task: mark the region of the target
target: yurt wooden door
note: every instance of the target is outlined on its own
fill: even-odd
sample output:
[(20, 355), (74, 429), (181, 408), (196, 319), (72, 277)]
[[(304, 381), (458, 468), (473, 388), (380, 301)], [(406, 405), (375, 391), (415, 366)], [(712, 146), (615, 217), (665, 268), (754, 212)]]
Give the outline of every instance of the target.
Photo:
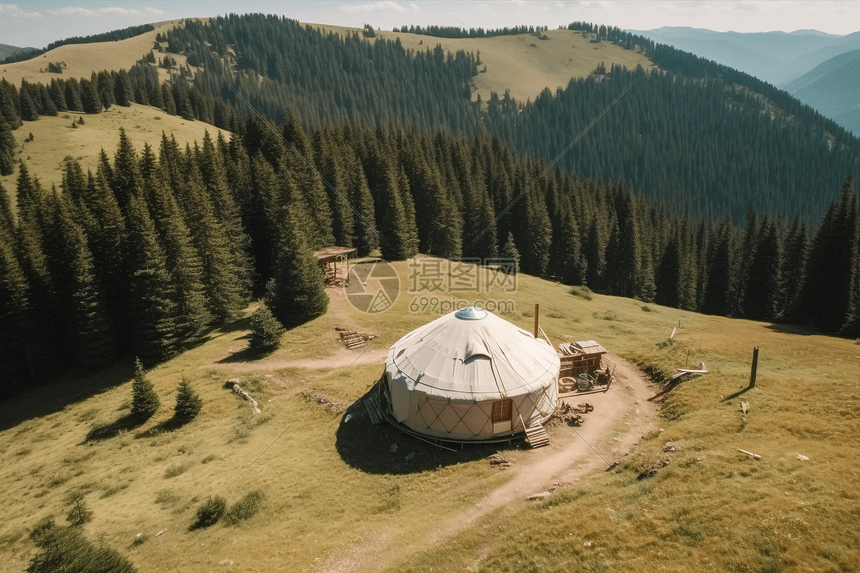
[(493, 434), (497, 435), (510, 433), (512, 429), (512, 399), (501, 399), (493, 402), (492, 411)]

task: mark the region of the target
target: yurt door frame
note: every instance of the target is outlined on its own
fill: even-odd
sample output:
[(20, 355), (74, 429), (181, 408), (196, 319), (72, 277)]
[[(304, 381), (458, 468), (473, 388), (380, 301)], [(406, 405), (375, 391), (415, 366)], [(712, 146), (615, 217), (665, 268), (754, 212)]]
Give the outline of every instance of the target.
[(493, 435), (505, 434), (511, 432), (512, 428), (513, 400), (506, 398), (493, 401), (491, 418), (493, 425)]

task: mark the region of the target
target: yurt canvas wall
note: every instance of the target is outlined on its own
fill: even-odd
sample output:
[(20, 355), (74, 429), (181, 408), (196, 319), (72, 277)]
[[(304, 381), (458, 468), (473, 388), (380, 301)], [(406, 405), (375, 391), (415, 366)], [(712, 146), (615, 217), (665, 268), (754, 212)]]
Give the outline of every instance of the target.
[(543, 340), (536, 339), (532, 334), (483, 309), (470, 307), (446, 315), (409, 333), (391, 347), (386, 363), (385, 380), (391, 415), (400, 423), (417, 432), (432, 437), (459, 441), (493, 439), (521, 432), (535, 421), (544, 421), (552, 415), (558, 399), (557, 379), (560, 363), (555, 350)]

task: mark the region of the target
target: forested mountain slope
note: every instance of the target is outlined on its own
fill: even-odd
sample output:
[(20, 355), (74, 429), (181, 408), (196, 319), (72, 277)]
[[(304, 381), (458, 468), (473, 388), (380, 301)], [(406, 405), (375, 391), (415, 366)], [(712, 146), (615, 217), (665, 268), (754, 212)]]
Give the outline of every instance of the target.
[(398, 40), (368, 41), (357, 33), (347, 38), (307, 28), (289, 19), (252, 15), (212, 19), (210, 24), (191, 23), (168, 33), (169, 51), (186, 54), (204, 69), (194, 79), (194, 88), (214, 99), (222, 98), (241, 109), (253, 108), (279, 120), (285, 109), (294, 109), (309, 128), (326, 121), (354, 120), (368, 126), (389, 125), (426, 129), (441, 126), (465, 135), (487, 132), (496, 135), (521, 152), (549, 161), (630, 85), (630, 90), (562, 159), (561, 165), (586, 178), (625, 179), (638, 192), (660, 199), (673, 208), (716, 214), (730, 213), (739, 224), (748, 206), (814, 221), (823, 213), (827, 194), (860, 165), (860, 141), (785, 93), (748, 75), (663, 45), (634, 44), (618, 30), (595, 29), (595, 41), (613, 40), (649, 54), (652, 60), (672, 74), (608, 68), (556, 91), (546, 90), (527, 107), (507, 95), (490, 98), (486, 113), (471, 100), (471, 84), (478, 71), (477, 57), (464, 51), (448, 55), (439, 47), (414, 52), (406, 50)]

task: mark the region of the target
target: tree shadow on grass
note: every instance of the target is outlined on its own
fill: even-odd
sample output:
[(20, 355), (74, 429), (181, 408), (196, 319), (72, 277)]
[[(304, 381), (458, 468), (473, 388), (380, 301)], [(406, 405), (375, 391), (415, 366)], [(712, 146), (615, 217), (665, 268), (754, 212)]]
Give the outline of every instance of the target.
[(336, 432), (336, 449), (343, 460), (353, 468), (372, 474), (387, 474), (400, 475), (423, 472), (457, 464), (486, 458), (491, 455), (503, 451), (530, 448), (521, 437), (513, 438), (511, 442), (466, 444), (442, 443), (455, 451), (443, 449), (400, 431), (388, 422), (373, 424), (365, 408), (365, 400), (377, 390), (375, 386), (347, 409)]
[(220, 364), (231, 363), (245, 363), (260, 359), (267, 356), (253, 350), (249, 347), (235, 352), (228, 356), (216, 362)]
[(227, 333), (245, 330), (250, 330), (251, 317), (249, 316), (234, 321), (230, 323), (223, 325), (216, 330), (216, 332)]
[(121, 357), (113, 364), (97, 372), (81, 370), (68, 372), (54, 379), (25, 388), (0, 401), (0, 432), (14, 427), (28, 420), (40, 418), (61, 411), (69, 405), (84, 401), (92, 396), (129, 381), (134, 376), (134, 366), (133, 357)]
[(183, 421), (178, 419), (174, 416), (167, 420), (160, 422), (152, 427), (135, 434), (135, 438), (141, 439), (144, 438), (151, 438), (159, 435), (177, 430), (188, 423), (188, 421)]
[(131, 431), (146, 422), (146, 419), (129, 414), (109, 424), (101, 424), (94, 427), (88, 432), (84, 440), (84, 443), (104, 440), (112, 438), (124, 431)]

